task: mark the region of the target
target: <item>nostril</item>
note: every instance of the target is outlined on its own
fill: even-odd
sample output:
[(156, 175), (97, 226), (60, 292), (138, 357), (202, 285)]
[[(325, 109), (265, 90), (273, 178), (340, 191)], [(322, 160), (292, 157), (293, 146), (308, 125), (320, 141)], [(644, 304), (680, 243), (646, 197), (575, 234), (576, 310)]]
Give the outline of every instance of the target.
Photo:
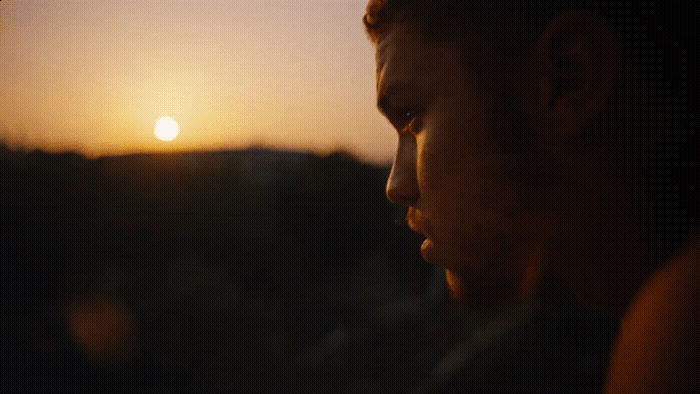
[(394, 204), (400, 204), (401, 202), (400, 198), (390, 189), (388, 189), (386, 195), (389, 201)]
[(386, 195), (390, 202), (400, 205), (409, 206), (413, 204), (417, 197), (417, 193), (415, 193), (412, 187), (405, 182), (397, 182), (390, 179), (388, 183), (387, 182)]

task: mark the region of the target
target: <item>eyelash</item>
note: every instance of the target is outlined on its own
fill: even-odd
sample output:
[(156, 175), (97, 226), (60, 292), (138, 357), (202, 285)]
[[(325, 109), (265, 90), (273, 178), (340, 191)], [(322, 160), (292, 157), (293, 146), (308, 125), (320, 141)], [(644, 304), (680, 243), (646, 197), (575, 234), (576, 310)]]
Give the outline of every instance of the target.
[(399, 125), (399, 129), (402, 133), (407, 132), (411, 132), (413, 135), (414, 131), (412, 129), (415, 124), (416, 118), (417, 118), (415, 110), (408, 108), (403, 108), (397, 111), (399, 121), (400, 121)]

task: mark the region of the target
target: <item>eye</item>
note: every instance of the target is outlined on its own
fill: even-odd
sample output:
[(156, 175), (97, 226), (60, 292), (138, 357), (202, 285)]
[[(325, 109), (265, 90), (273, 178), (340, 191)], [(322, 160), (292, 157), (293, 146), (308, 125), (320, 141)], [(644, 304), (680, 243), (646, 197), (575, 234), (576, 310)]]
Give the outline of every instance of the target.
[(405, 124), (405, 123), (409, 123), (415, 116), (415, 112), (413, 109), (409, 108), (401, 108), (396, 112), (398, 112), (400, 120)]
[(417, 111), (411, 108), (407, 107), (399, 108), (395, 111), (396, 128), (402, 133), (405, 132), (414, 132), (415, 121), (417, 117)]

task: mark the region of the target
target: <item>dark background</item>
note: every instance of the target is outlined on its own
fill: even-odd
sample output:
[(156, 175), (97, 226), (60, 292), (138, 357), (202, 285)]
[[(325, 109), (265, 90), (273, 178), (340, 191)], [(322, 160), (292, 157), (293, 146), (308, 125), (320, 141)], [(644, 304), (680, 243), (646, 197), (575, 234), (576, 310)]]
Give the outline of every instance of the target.
[(388, 203), (383, 192), (389, 168), (365, 164), (340, 151), (327, 156), (256, 148), (234, 151), (134, 155), (89, 159), (77, 154), (14, 150), (0, 147), (0, 174), (3, 350), (6, 362), (3, 384), (14, 390), (117, 391), (137, 390), (192, 391), (406, 391), (425, 378), (436, 361), (459, 339), (460, 316), (447, 298), (442, 271), (419, 260), (419, 239), (401, 222), (404, 212)]

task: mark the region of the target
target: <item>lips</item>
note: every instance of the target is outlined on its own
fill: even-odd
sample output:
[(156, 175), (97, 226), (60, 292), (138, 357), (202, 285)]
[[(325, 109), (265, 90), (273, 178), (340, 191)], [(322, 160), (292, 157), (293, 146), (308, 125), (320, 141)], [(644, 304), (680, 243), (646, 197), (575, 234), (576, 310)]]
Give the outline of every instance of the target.
[(422, 243), (420, 248), (422, 257), (426, 262), (435, 263), (439, 263), (441, 260), (435, 244), (431, 236), (431, 231), (429, 222), (425, 217), (422, 212), (412, 207), (410, 207), (406, 217), (406, 220), (410, 228), (415, 232), (424, 236), (425, 238)]
[(428, 229), (428, 223), (424, 216), (423, 216), (422, 212), (410, 206), (406, 216), (406, 221), (408, 225), (413, 231), (422, 235), (429, 238), (430, 236)]

